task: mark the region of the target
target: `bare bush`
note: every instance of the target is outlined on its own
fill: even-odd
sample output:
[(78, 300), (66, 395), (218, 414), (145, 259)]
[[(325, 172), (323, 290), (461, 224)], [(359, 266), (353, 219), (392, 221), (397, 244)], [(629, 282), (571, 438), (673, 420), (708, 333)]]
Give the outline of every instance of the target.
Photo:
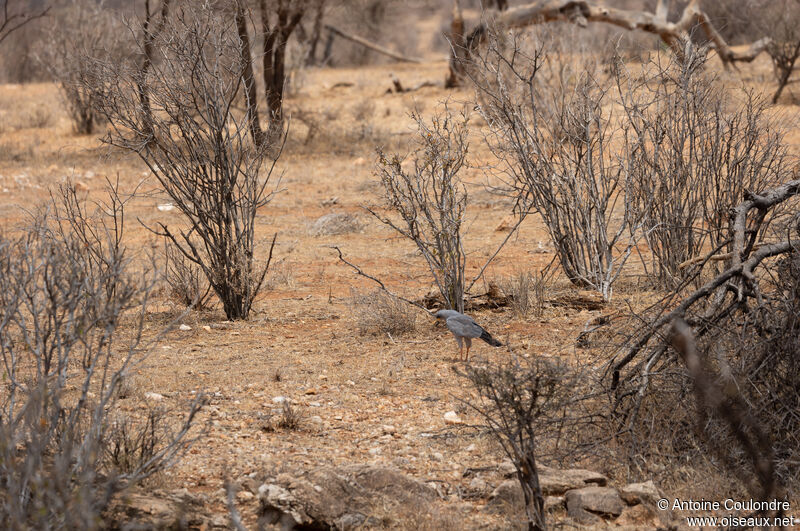
[[(236, 111), (234, 103), (245, 87), (247, 63), (242, 61), (239, 38), (234, 23), (218, 13), (211, 5), (204, 4), (193, 11), (180, 10), (163, 25), (157, 37), (145, 31), (145, 45), (153, 46), (151, 39), (157, 39), (161, 60), (149, 64), (146, 69), (140, 65), (120, 65), (96, 61), (93, 87), (99, 107), (112, 124), (113, 132), (105, 138), (106, 142), (137, 153), (150, 169), (171, 199), (189, 221), (190, 230), (175, 232), (163, 223), (155, 231), (169, 239), (184, 256), (200, 268), (222, 303), (228, 319), (246, 319), (263, 283), (272, 255), (275, 237), (264, 261), (255, 258), (255, 218), (258, 210), (269, 202), (275, 192), (268, 192), (267, 187), (281, 147), (257, 142), (249, 138), (252, 116)], [(274, 157), (265, 175), (260, 172), (268, 155)]]
[(544, 498), (539, 481), (537, 460), (540, 455), (542, 441), (552, 437), (563, 428), (564, 422), (563, 416), (568, 404), (573, 401), (574, 379), (567, 367), (537, 356), (533, 361), (526, 364), (516, 359), (507, 364), (495, 366), (467, 366), (467, 377), (478, 392), (480, 400), (468, 402), (470, 406), (482, 416), (491, 432), (515, 467), (518, 479), (523, 491), (528, 530), (546, 530)]
[(788, 157), (781, 130), (768, 118), (766, 102), (754, 93), (741, 92), (742, 102), (731, 105), (727, 94), (705, 70), (706, 50), (687, 45), (684, 61), (671, 61), (666, 65), (651, 64), (654, 70), (634, 78), (624, 74), (617, 79), (629, 126), (624, 137), (637, 176), (632, 182), (630, 200), (639, 214), (645, 218), (644, 234), (653, 257), (653, 267), (659, 279), (667, 286), (678, 286), (684, 274), (682, 264), (708, 250), (729, 244), (728, 225), (730, 208), (741, 202), (749, 191), (757, 193), (788, 178)]
[[(634, 334), (610, 361), (611, 385), (615, 399), (614, 414), (618, 441), (625, 441), (632, 455), (642, 455), (644, 446), (654, 440), (654, 429), (661, 429), (671, 434), (664, 442), (674, 445), (668, 453), (680, 452), (708, 463), (708, 454), (697, 450), (708, 447), (691, 428), (711, 401), (698, 405), (687, 401), (687, 379), (685, 373), (676, 370), (667, 337), (669, 327), (680, 318), (689, 324), (698, 351), (709, 357), (707, 363), (719, 376), (706, 376), (718, 380), (723, 387), (726, 401), (734, 400), (726, 408), (757, 417), (773, 447), (775, 476), (795, 488), (798, 467), (796, 443), (800, 438), (798, 418), (793, 412), (800, 397), (787, 379), (796, 378), (797, 340), (792, 331), (796, 326), (798, 273), (795, 263), (798, 251), (797, 195), (800, 190), (800, 181), (794, 180), (757, 194), (747, 193), (743, 202), (731, 209), (731, 219), (727, 228), (731, 251), (718, 248), (705, 255), (680, 286), (634, 319), (637, 324)], [(729, 430), (728, 421), (717, 416), (717, 421), (702, 421), (704, 433), (723, 450), (733, 476), (751, 489), (748, 461), (753, 454), (737, 433)], [(723, 263), (722, 268), (696, 289), (689, 289), (711, 262)], [(788, 211), (785, 216), (774, 217), (784, 206)], [(763, 230), (769, 222), (775, 226), (771, 232)]]
[(354, 291), (351, 296), (357, 327), (360, 334), (378, 334), (401, 335), (413, 332), (416, 326), (417, 311), (406, 303), (381, 290), (377, 290), (368, 294), (360, 294)]
[(277, 415), (269, 414), (262, 424), (262, 430), (269, 432), (280, 430), (285, 430), (294, 431), (302, 428), (305, 420), (304, 413), (292, 405), (290, 400), (286, 397), (281, 405), (280, 411)]
[(613, 147), (614, 136), (626, 126), (609, 111), (610, 91), (593, 71), (566, 77), (560, 69), (548, 69), (551, 74), (541, 79), (540, 74), (548, 61), (540, 43), (529, 50), (525, 42), (515, 36), (510, 44), (491, 37), (486, 52), (479, 58), (472, 77), (478, 92), (479, 108), (491, 129), (488, 141), (493, 153), (502, 161), (507, 177), (508, 193), (516, 197), (515, 211), (521, 215), (534, 211), (541, 215), (555, 248), (562, 268), (570, 281), (579, 286), (595, 289), (607, 300), (612, 297), (612, 288), (640, 235), (641, 214), (632, 208), (631, 193), (636, 170), (624, 144), (621, 148)]
[(37, 9), (28, 9), (27, 2), (20, 0), (4, 0), (0, 9), (0, 44), (15, 32), (20, 30), (33, 21), (47, 15), (51, 7), (47, 6)]
[(466, 257), (463, 246), (461, 230), (467, 204), (467, 192), (458, 175), (467, 163), (467, 117), (455, 118), (450, 115), (433, 117), (429, 125), (418, 114), (411, 114), (418, 127), (417, 147), (411, 172), (406, 170), (403, 159), (396, 155), (390, 158), (379, 150), (379, 176), (383, 185), (387, 207), (398, 214), (400, 219), (395, 220), (378, 212), (376, 208), (368, 208), (369, 213), (404, 237), (414, 242), (428, 265), (434, 281), (448, 308), (463, 312), (465, 285), (464, 273)]
[(110, 10), (102, 1), (98, 3), (85, 0), (72, 0), (68, 5), (59, 8), (53, 15), (58, 18), (58, 23), (48, 35), (37, 58), (43, 64), (45, 69), (58, 84), (76, 133), (81, 134), (92, 134), (103, 117), (97, 110), (94, 99), (95, 93), (91, 86), (91, 76), (92, 58), (100, 58), (111, 61), (117, 61), (124, 57), (132, 42), (126, 41), (124, 28)]
[(143, 339), (145, 312), (155, 282), (151, 271), (135, 271), (122, 241), (124, 203), (113, 190), (110, 201), (99, 209), (110, 217), (90, 215), (72, 188), (64, 188), (61, 196), (34, 218), (32, 224), (18, 238), (0, 238), (0, 353), (5, 374), (0, 394), (0, 526), (7, 529), (96, 528), (101, 514), (115, 494), (172, 464), (191, 444), (190, 431), (200, 404), (195, 402), (176, 431), (124, 466), (105, 459), (116, 432), (111, 419), (125, 373), (145, 360), (149, 346)]

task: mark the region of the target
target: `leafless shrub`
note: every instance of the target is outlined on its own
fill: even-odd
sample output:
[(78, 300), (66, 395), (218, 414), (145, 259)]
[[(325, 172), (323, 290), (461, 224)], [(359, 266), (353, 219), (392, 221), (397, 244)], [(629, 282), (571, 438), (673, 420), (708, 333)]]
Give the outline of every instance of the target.
[(367, 294), (360, 294), (356, 292), (351, 293), (352, 307), (356, 316), (356, 322), (358, 330), (361, 335), (372, 334), (382, 335), (386, 334), (393, 335), (401, 335), (413, 332), (416, 327), (417, 310), (400, 300), (381, 290), (377, 290)]
[(148, 410), (144, 419), (142, 420), (120, 415), (113, 419), (110, 426), (105, 449), (107, 462), (109, 467), (122, 473), (131, 473), (136, 471), (156, 456), (159, 451), (170, 438), (170, 434), (167, 427), (166, 411), (161, 408), (154, 408)]
[(96, 108), (95, 93), (91, 86), (92, 58), (102, 58), (109, 61), (120, 61), (125, 55), (125, 46), (133, 44), (124, 38), (127, 33), (118, 21), (111, 9), (102, 1), (72, 0), (52, 13), (58, 22), (48, 34), (37, 59), (58, 84), (76, 133), (81, 134), (91, 134), (102, 120), (102, 116)]
[[(690, 381), (684, 372), (676, 369), (667, 339), (669, 327), (681, 318), (688, 323), (698, 351), (706, 357), (704, 372), (711, 371), (719, 376), (705, 375), (724, 389), (722, 407), (732, 413), (757, 417), (774, 456), (774, 477), (797, 489), (797, 442), (800, 438), (800, 423), (795, 412), (800, 396), (787, 380), (797, 377), (797, 343), (796, 338), (798, 269), (795, 264), (798, 251), (797, 195), (800, 190), (800, 181), (796, 179), (756, 194), (746, 192), (744, 201), (733, 208), (727, 229), (730, 252), (718, 248), (705, 255), (679, 287), (634, 318), (637, 325), (633, 334), (609, 362), (614, 400), (614, 418), (618, 441), (628, 446), (631, 456), (642, 456), (644, 446), (654, 439), (654, 430), (659, 429), (671, 435), (665, 442), (673, 446), (673, 451), (708, 463), (706, 436), (724, 450), (729, 469), (752, 493), (751, 475), (740, 472), (752, 468), (747, 462), (753, 455), (753, 444), (758, 447), (757, 453), (764, 454), (764, 437), (742, 423), (750, 443), (729, 426), (726, 416), (711, 418), (711, 411), (720, 406), (716, 398), (703, 397), (702, 403), (692, 403), (687, 392)], [(688, 289), (712, 261), (724, 265), (696, 289)], [(756, 476), (763, 485), (763, 465), (756, 463)], [(775, 212), (784, 208), (792, 215), (775, 219)], [(703, 428), (699, 433), (690, 429), (700, 418)], [(774, 226), (773, 231), (764, 230), (768, 222)]]
[[(98, 106), (112, 124), (113, 132), (105, 138), (106, 142), (137, 153), (149, 167), (173, 202), (188, 219), (191, 230), (174, 232), (162, 222), (156, 232), (170, 240), (185, 257), (200, 268), (222, 303), (224, 312), (229, 319), (246, 319), (261, 287), (270, 263), (275, 239), (262, 266), (254, 255), (255, 218), (258, 210), (269, 202), (274, 192), (266, 191), (279, 151), (275, 145), (250, 139), (253, 116), (240, 116), (233, 103), (244, 88), (247, 63), (242, 60), (238, 30), (229, 18), (220, 16), (212, 5), (204, 4), (191, 11), (182, 10), (170, 17), (157, 35), (161, 61), (148, 63), (147, 69), (140, 65), (120, 65), (96, 61), (93, 88)], [(274, 157), (264, 176), (260, 170), (268, 155)], [(146, 38), (143, 44), (153, 46), (152, 39)]]
[(467, 205), (467, 192), (458, 175), (467, 163), (467, 118), (464, 114), (460, 118), (450, 115), (434, 116), (428, 125), (418, 114), (411, 114), (418, 127), (417, 148), (414, 154), (413, 167), (409, 172), (404, 165), (404, 160), (396, 155), (390, 158), (379, 150), (378, 174), (384, 188), (386, 206), (400, 216), (398, 221), (382, 214), (375, 208), (367, 208), (372, 215), (404, 237), (414, 242), (430, 268), (434, 281), (448, 308), (463, 312), (465, 285), (464, 272), (466, 259), (463, 247), (461, 229)]
[(556, 437), (565, 427), (564, 413), (574, 400), (575, 377), (567, 367), (537, 356), (534, 361), (526, 363), (517, 359), (507, 364), (491, 366), (468, 366), (466, 375), (479, 394), (479, 400), (469, 402), (470, 406), (481, 415), (491, 432), (515, 467), (524, 497), (528, 529), (546, 530), (544, 499), (539, 481), (537, 461), (542, 451), (540, 447), (544, 440)]
[(664, 284), (671, 287), (679, 284), (684, 274), (682, 264), (706, 251), (726, 244), (730, 208), (741, 202), (748, 192), (758, 193), (768, 187), (786, 180), (789, 166), (782, 131), (766, 117), (766, 103), (753, 93), (742, 93), (743, 102), (729, 105), (730, 98), (705, 70), (706, 51), (687, 45), (685, 61), (670, 61), (668, 65), (651, 64), (651, 71), (635, 78), (625, 75), (617, 77), (623, 105), (629, 125), (625, 135), (636, 177), (632, 182), (630, 200), (645, 219), (645, 237), (652, 253), (655, 272)]
[[(760, 500), (769, 500), (776, 491), (774, 460), (770, 439), (756, 419), (751, 415), (747, 404), (742, 395), (736, 388), (736, 382), (724, 374), (721, 383), (717, 381), (708, 359), (698, 353), (691, 327), (681, 319), (677, 319), (672, 326), (672, 346), (679, 353), (691, 377), (697, 402), (697, 422), (700, 433), (704, 431), (712, 431), (715, 426), (711, 419), (715, 417), (724, 424), (731, 436), (741, 447), (750, 462), (752, 472), (743, 474), (747, 467), (742, 467), (734, 448), (727, 443), (727, 437), (721, 437), (716, 432), (707, 440), (707, 444), (716, 455), (720, 456), (735, 474), (740, 474), (746, 478), (750, 473), (755, 477), (757, 484), (746, 479), (744, 483), (748, 486), (753, 497)], [(755, 514), (764, 514), (768, 511), (758, 510)], [(720, 367), (725, 372), (726, 366)]]
[(15, 32), (20, 30), (33, 21), (46, 16), (52, 7), (47, 6), (36, 9), (31, 9), (27, 3), (20, 0), (3, 0), (2, 8), (0, 11), (0, 45)]
[(112, 417), (122, 376), (145, 359), (149, 348), (142, 338), (147, 305), (154, 285), (153, 274), (132, 269), (129, 254), (122, 242), (125, 203), (113, 188), (109, 202), (100, 206), (97, 217), (89, 213), (72, 188), (66, 187), (18, 238), (0, 238), (0, 352), (5, 374), (0, 400), (0, 526), (8, 529), (93, 528), (115, 494), (164, 468), (176, 460), (194, 442), (189, 433), (200, 405), (195, 401), (180, 426), (170, 437), (121, 469), (106, 459), (110, 438), (114, 432)]
[[(614, 138), (626, 125), (609, 110), (611, 91), (595, 70), (567, 76), (560, 69), (542, 68), (549, 63), (539, 43), (530, 51), (523, 38), (513, 35), (509, 43), (496, 36), (489, 39), (487, 49), (469, 70), (478, 93), (479, 109), (492, 130), (487, 139), (494, 154), (501, 160), (508, 178), (506, 192), (516, 197), (516, 212), (523, 215), (533, 211), (541, 215), (557, 253), (562, 268), (573, 284), (598, 290), (607, 301), (612, 295), (612, 288), (640, 235), (641, 215), (632, 208), (631, 194), (635, 172), (626, 146), (614, 148)], [(540, 72), (551, 72), (542, 78)]]
[[(434, 115), (429, 123), (414, 111), (410, 114), (417, 126), (415, 148), (410, 161), (396, 154), (390, 158), (379, 148), (377, 174), (382, 184), (386, 208), (390, 213), (384, 214), (375, 206), (365, 206), (366, 210), (382, 223), (415, 245), (427, 264), (433, 280), (446, 307), (463, 312), (465, 296), (483, 275), (486, 269), (513, 235), (524, 218), (525, 213), (492, 253), (470, 282), (465, 279), (466, 255), (462, 239), (462, 225), (465, 219), (468, 197), (467, 190), (459, 174), (468, 164), (467, 157), (468, 116), (465, 109), (458, 115), (454, 115), (445, 103), (443, 113)], [(356, 265), (346, 260), (339, 248), (334, 246), (341, 261), (354, 269), (356, 273), (375, 282), (386, 293), (429, 312), (423, 305), (390, 292), (381, 280), (365, 272)]]
[(800, 8), (800, 0), (779, 0), (774, 2), (770, 2), (770, 6), (761, 9), (762, 17), (760, 26), (767, 30), (772, 39), (766, 49), (772, 61), (775, 75), (778, 86), (772, 98), (772, 103), (777, 103), (783, 91), (790, 82), (800, 55)]
[(164, 250), (166, 265), (164, 272), (165, 279), (172, 298), (185, 307), (196, 309), (205, 309), (210, 301), (211, 288), (201, 268), (180, 252), (172, 241), (167, 239), (165, 243)]

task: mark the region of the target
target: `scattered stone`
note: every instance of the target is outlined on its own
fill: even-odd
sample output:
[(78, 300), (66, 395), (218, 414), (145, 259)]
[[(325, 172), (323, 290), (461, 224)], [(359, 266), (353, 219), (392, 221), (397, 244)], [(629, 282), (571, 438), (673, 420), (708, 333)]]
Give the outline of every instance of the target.
[(568, 515), (583, 523), (587, 523), (596, 521), (596, 515), (617, 517), (621, 514), (625, 506), (616, 489), (608, 487), (592, 486), (568, 491), (565, 495)]
[(305, 390), (305, 395), (315, 395), (317, 394), (317, 390), (314, 388), (310, 388)]
[(272, 402), (276, 404), (282, 404), (288, 400), (290, 400), (286, 397), (282, 396), (276, 396), (272, 398)]
[(384, 434), (388, 434), (390, 435), (396, 433), (396, 429), (395, 426), (391, 425), (382, 425), (382, 430)]
[(171, 203), (159, 204), (157, 207), (158, 210), (162, 212), (166, 212), (170, 211), (174, 209), (174, 204), (173, 206)]
[(182, 331), (190, 331), (192, 330), (191, 326), (185, 324), (181, 324), (178, 328)]
[(559, 495), (563, 494), (569, 490), (582, 488), (590, 485), (605, 486), (607, 483), (607, 478), (603, 475), (592, 471), (581, 469), (567, 469), (563, 470), (551, 468), (543, 465), (539, 465), (539, 478), (543, 493), (546, 495)]
[(648, 504), (654, 504), (660, 499), (664, 497), (651, 479), (646, 482), (640, 483), (633, 483), (620, 488), (619, 493), (623, 500), (629, 505), (634, 505), (643, 503)]
[(153, 392), (146, 392), (144, 395), (145, 399), (150, 400), (156, 401), (160, 401), (164, 399), (164, 396), (161, 394)]
[(304, 528), (309, 529), (351, 529), (353, 525), (358, 526), (375, 527), (379, 522), (371, 522), (363, 516), (373, 512), (375, 500), (388, 504), (399, 510), (414, 511), (434, 501), (437, 495), (435, 490), (393, 469), (374, 465), (355, 465), (335, 468), (317, 467), (299, 475), (281, 474), (265, 483), (258, 489), (260, 502), (259, 516), (266, 525), (279, 524), (282, 529)]
[(73, 183), (73, 185), (76, 191), (83, 192), (87, 192), (91, 189), (90, 188), (85, 182), (78, 180)]
[(462, 424), (463, 422), (460, 418), (455, 411), (449, 411), (444, 414), (444, 419), (447, 424), (451, 424), (455, 425), (458, 424)]
[(500, 511), (505, 511), (510, 507), (520, 507), (524, 504), (524, 500), (522, 490), (517, 480), (508, 479), (504, 481), (493, 490), (489, 496), (489, 502), (487, 507), (491, 510)]
[(212, 330), (210, 326), (209, 325), (205, 325), (201, 328), (205, 331), (211, 332), (210, 331)]
[(469, 482), (468, 489), (474, 494), (481, 496), (485, 495), (486, 491), (487, 493), (489, 489), (488, 483), (479, 477), (475, 477)]
[(363, 227), (361, 220), (357, 215), (349, 213), (331, 213), (322, 216), (315, 221), (310, 230), (312, 236), (334, 235), (338, 235), (356, 232), (360, 231)]
[(311, 425), (317, 429), (321, 429), (324, 428), (324, 423), (323, 419), (319, 416), (314, 416), (310, 417), (309, 422), (310, 420)]

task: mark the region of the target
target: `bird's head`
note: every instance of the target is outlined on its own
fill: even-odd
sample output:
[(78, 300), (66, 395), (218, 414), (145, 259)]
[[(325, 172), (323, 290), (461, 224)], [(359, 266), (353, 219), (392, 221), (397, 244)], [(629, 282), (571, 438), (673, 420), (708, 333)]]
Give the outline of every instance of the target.
[(441, 309), (443, 310), (439, 310), (434, 314), (437, 319), (446, 319), (453, 316), (458, 315), (458, 312), (454, 311), (455, 310)]

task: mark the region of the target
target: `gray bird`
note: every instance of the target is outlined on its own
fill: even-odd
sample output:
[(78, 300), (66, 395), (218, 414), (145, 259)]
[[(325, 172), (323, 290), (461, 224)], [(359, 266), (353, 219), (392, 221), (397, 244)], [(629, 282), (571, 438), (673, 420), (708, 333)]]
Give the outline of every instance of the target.
[[(492, 346), (497, 347), (502, 346), (502, 343), (495, 339), (485, 330), (470, 317), (454, 310), (438, 310), (435, 315), (439, 319), (444, 319), (447, 327), (453, 334), (460, 350), (460, 354), (459, 358), (468, 361), (469, 352), (472, 343), (472, 339), (479, 338)], [(466, 357), (464, 357), (464, 343), (466, 346)]]

